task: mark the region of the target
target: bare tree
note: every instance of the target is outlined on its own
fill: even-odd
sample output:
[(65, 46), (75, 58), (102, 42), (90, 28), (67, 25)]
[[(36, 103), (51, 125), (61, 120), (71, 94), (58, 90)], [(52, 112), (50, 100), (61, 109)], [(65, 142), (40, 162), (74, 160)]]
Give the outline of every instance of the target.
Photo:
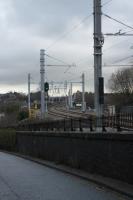
[(109, 81), (109, 88), (110, 88), (112, 92), (124, 94), (133, 94), (133, 67), (131, 67), (131, 68), (119, 70), (115, 73), (112, 74)]

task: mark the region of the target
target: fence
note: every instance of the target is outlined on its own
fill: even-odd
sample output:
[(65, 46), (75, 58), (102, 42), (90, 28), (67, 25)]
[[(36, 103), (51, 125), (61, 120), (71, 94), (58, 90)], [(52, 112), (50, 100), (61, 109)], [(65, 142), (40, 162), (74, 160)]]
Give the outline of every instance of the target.
[(118, 113), (117, 115), (109, 116), (102, 116), (102, 118), (98, 119), (96, 117), (92, 116), (88, 118), (78, 118), (80, 119), (74, 118), (70, 119), (54, 120), (36, 121), (25, 121), (21, 122), (18, 126), (18, 130), (23, 130), (28, 131), (26, 130), (33, 131), (57, 131), (61, 130), (66, 131), (81, 131), (86, 130), (93, 131), (96, 129), (97, 125), (97, 121), (100, 120), (102, 130), (106, 132), (107, 128), (114, 128), (118, 130), (116, 131), (120, 131), (125, 129), (132, 130), (133, 128), (133, 114), (126, 113)]

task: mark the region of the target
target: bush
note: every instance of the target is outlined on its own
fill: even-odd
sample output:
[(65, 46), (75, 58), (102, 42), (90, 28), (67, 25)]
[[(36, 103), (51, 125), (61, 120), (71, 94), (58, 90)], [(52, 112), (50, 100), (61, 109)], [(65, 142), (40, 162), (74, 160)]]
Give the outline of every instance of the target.
[(18, 120), (20, 121), (25, 119), (28, 118), (28, 114), (29, 116), (28, 111), (20, 111), (18, 115)]

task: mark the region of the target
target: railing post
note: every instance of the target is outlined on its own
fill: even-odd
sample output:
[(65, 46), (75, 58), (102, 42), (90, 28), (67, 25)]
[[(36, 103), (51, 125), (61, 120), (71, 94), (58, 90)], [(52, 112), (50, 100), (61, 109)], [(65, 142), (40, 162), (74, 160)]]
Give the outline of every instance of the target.
[(93, 129), (93, 121), (91, 116), (89, 120), (90, 122), (90, 130), (92, 133)]
[(106, 132), (105, 124), (104, 115), (102, 115), (102, 131), (105, 132)]
[(121, 131), (120, 124), (120, 113), (118, 111), (117, 116), (117, 131), (120, 132)]
[(83, 131), (81, 117), (79, 120), (79, 130), (82, 132)]
[(54, 129), (54, 121), (50, 123), (50, 127), (53, 132)]
[(73, 119), (71, 119), (71, 131), (73, 131)]
[(45, 121), (45, 130), (48, 131), (47, 121), (46, 123)]
[(133, 113), (130, 113), (130, 121), (129, 119), (130, 123), (129, 121), (130, 127), (131, 128), (133, 128)]
[(64, 131), (66, 131), (66, 120), (64, 118)]
[(130, 114), (130, 127), (133, 128), (133, 114)]

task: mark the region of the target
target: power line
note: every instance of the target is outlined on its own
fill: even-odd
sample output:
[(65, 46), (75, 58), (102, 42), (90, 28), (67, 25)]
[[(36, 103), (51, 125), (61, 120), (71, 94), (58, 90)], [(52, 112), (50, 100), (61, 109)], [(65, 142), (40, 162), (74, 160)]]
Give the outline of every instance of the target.
[(133, 34), (127, 34), (129, 33), (118, 31), (120, 32), (112, 33), (107, 33), (103, 35), (110, 36), (115, 36), (113, 37), (118, 36), (133, 36)]
[(111, 46), (104, 49), (103, 52), (104, 53), (108, 50), (114, 47), (119, 45), (124, 42), (127, 42), (129, 39), (129, 38), (122, 41), (116, 43), (112, 45)]
[(123, 61), (133, 57), (133, 55), (131, 55), (122, 59), (117, 60), (114, 62), (113, 63), (113, 64), (122, 62)]
[(64, 33), (55, 40), (52, 44), (47, 47), (47, 50), (52, 48), (55, 44), (64, 38), (68, 36), (66, 35), (68, 35), (76, 29), (89, 18), (93, 15), (91, 14), (88, 16), (83, 18), (79, 23), (72, 27), (72, 29)]
[[(129, 38), (127, 39), (122, 41), (114, 44), (109, 47), (105, 48), (103, 51), (104, 54), (108, 49), (114, 48), (113, 47), (118, 45), (129, 40)], [(86, 58), (82, 58), (75, 62), (76, 63), (78, 63), (79, 65), (79, 63), (87, 61), (88, 56), (84, 57)], [(125, 34), (132, 32), (133, 30), (129, 30), (131, 31), (126, 31)], [(113, 1), (111, 0), (109, 1), (108, 2), (108, 3), (111, 1)], [(104, 5), (104, 4), (103, 3), (103, 5)], [(129, 27), (128, 26), (128, 28), (129, 28)], [(106, 3), (107, 3), (107, 2), (106, 2)]]
[(51, 67), (55, 66), (56, 67), (67, 67), (67, 69), (63, 72), (65, 73), (72, 67), (76, 67), (76, 65), (74, 64), (69, 64), (59, 59), (54, 57), (47, 54), (45, 54), (46, 56), (61, 63), (63, 64), (59, 65), (54, 65), (56, 64), (52, 65), (47, 65), (45, 66)]
[(65, 62), (60, 59), (59, 59), (47, 54), (45, 54), (46, 56), (52, 59), (64, 64), (69, 66), (71, 65)]
[(79, 64), (86, 61), (87, 63), (88, 57), (87, 55), (85, 58), (82, 58), (75, 62)]
[(129, 28), (133, 30), (133, 27), (126, 24), (114, 18), (113, 18), (106, 14), (102, 13), (104, 16), (120, 24)]
[[(52, 64), (54, 65), (49, 64), (44, 66), (53, 67), (53, 66), (56, 67), (68, 67), (68, 65), (58, 65)], [(71, 67), (71, 66), (70, 65), (70, 67)]]
[(127, 34), (133, 31), (133, 30), (129, 30), (131, 31), (126, 31), (125, 34)]
[[(114, 44), (109, 47), (105, 48), (103, 51), (103, 53), (106, 53), (107, 50), (109, 50), (114, 47), (120, 45), (120, 44), (128, 41), (130, 39), (128, 38), (129, 39), (125, 39), (122, 41), (118, 42)], [(85, 58), (82, 58), (75, 62), (77, 64), (78, 62), (78, 64), (83, 62), (87, 62), (87, 59), (89, 59), (87, 55)], [(131, 31), (124, 32), (127, 33), (132, 32), (133, 30), (129, 30)]]
[(117, 65), (113, 64), (115, 65), (111, 64), (105, 64), (104, 67), (133, 67), (133, 63), (132, 65), (130, 64), (123, 64)]
[[(124, 42), (126, 42), (130, 39), (128, 38), (129, 39), (125, 39), (122, 41), (115, 43), (109, 47), (108, 47), (103, 50), (103, 54), (104, 53), (109, 49), (113, 48), (115, 46), (119, 45)], [(125, 34), (133, 32), (133, 30), (129, 30), (131, 31), (126, 31)]]
[(101, 5), (104, 6), (108, 4), (114, 0), (110, 0), (106, 2)]

